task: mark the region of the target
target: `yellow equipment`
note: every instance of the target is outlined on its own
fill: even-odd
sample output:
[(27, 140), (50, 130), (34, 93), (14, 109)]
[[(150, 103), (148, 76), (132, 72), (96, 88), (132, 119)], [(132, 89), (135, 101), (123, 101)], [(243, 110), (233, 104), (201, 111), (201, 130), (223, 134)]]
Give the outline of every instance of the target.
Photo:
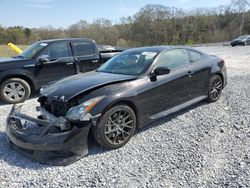
[(9, 48), (16, 52), (18, 54), (22, 53), (22, 50), (12, 43), (8, 43)]

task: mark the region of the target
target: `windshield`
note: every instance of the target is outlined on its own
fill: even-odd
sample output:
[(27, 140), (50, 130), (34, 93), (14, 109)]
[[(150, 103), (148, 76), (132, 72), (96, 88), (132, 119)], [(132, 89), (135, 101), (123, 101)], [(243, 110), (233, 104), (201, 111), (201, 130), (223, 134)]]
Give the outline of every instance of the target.
[(245, 36), (240, 36), (236, 39), (244, 40), (242, 39), (247, 39), (248, 35), (243, 35)]
[(128, 51), (130, 52), (126, 52), (119, 54), (119, 55), (112, 58), (100, 67), (97, 71), (100, 72), (104, 72), (118, 74), (133, 75), (137, 75), (141, 74), (147, 70), (154, 60), (156, 58), (157, 54), (156, 52), (142, 51), (138, 52), (134, 52)]
[(49, 44), (41, 42), (37, 42), (33, 44), (27, 48), (20, 54), (18, 55), (26, 58), (33, 58), (34, 56), (34, 55), (38, 54), (36, 53), (40, 51), (40, 50), (48, 45)]

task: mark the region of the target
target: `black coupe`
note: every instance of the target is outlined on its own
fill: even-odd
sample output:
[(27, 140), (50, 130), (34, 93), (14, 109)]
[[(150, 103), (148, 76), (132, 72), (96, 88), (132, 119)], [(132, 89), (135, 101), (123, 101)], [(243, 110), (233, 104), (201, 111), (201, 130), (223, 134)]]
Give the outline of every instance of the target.
[(38, 161), (45, 163), (60, 165), (66, 165), (88, 153), (88, 136), (91, 132), (98, 143), (108, 149), (115, 149), (123, 146), (129, 141), (137, 129), (142, 127), (151, 121), (170, 114), (203, 100), (214, 102), (218, 100), (224, 87), (227, 83), (227, 76), (225, 64), (221, 58), (187, 47), (158, 46), (156, 47), (147, 47), (131, 49), (123, 52), (108, 61), (95, 71), (69, 77), (45, 86), (41, 90), (42, 95), (38, 100), (41, 105), (37, 108), (42, 114), (36, 118), (20, 113), (21, 106), (13, 106), (7, 121), (7, 132), (11, 145), (15, 148), (24, 152)]
[(239, 45), (243, 46), (250, 45), (250, 35), (244, 35), (240, 36), (232, 41), (231, 42), (231, 46), (233, 47)]

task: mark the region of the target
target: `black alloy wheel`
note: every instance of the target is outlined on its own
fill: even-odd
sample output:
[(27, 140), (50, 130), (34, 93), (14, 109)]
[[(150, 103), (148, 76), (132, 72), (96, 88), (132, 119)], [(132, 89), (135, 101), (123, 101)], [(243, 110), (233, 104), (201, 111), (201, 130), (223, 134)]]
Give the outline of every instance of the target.
[(209, 86), (208, 101), (210, 102), (214, 102), (218, 100), (221, 94), (223, 87), (223, 83), (222, 79), (220, 75), (214, 75), (210, 80)]
[(127, 143), (131, 138), (134, 134), (136, 126), (136, 117), (134, 112), (129, 106), (125, 105), (120, 105), (112, 108), (107, 111), (101, 118), (97, 125), (93, 129), (94, 136), (98, 143), (104, 147), (108, 149), (115, 149), (121, 147)]

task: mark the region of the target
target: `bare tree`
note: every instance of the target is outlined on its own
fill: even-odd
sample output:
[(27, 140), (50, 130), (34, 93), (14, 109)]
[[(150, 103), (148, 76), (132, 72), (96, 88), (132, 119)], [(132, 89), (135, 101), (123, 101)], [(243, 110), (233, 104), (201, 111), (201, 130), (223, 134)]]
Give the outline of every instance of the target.
[(235, 6), (239, 13), (240, 11), (242, 15), (240, 25), (239, 35), (243, 34), (242, 33), (242, 30), (244, 26), (245, 14), (248, 9), (249, 5), (249, 4), (248, 0), (232, 0), (232, 5)]

